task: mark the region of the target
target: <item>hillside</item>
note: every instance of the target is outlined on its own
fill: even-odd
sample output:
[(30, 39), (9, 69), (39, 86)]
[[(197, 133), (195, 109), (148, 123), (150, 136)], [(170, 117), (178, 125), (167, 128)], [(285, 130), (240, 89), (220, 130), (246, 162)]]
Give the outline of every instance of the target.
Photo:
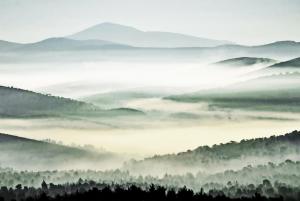
[(175, 33), (165, 32), (142, 31), (135, 28), (118, 24), (110, 23), (102, 23), (89, 28), (69, 36), (69, 38), (80, 40), (105, 40), (137, 47), (158, 47), (162, 48), (187, 47), (209, 47), (226, 44), (230, 44), (232, 42), (225, 41), (215, 40), (203, 38), (187, 35)]
[(23, 44), (23, 45), (19, 47), (14, 49), (16, 51), (76, 51), (93, 50), (117, 48), (129, 48), (129, 46), (101, 40), (84, 40), (82, 41), (69, 39), (67, 38), (50, 38), (35, 43)]
[(72, 114), (76, 113), (93, 111), (97, 109), (95, 106), (80, 101), (47, 95), (21, 89), (0, 86), (0, 116), (5, 117), (21, 117), (46, 116), (68, 114)]
[(268, 68), (300, 68), (300, 57), (298, 58), (297, 58), (283, 62), (278, 63), (271, 66)]
[(11, 50), (19, 47), (23, 45), (22, 44), (11, 42), (0, 40), (0, 51), (9, 51)]
[(238, 83), (222, 88), (201, 91), (193, 93), (166, 97), (166, 99), (183, 102), (204, 102), (208, 103), (210, 108), (226, 108), (246, 110), (276, 111), (291, 112), (300, 112), (300, 73), (292, 73), (290, 74), (282, 74), (262, 77)]
[(17, 169), (49, 169), (47, 170), (64, 168), (65, 169), (85, 167), (86, 168), (101, 169), (105, 167), (108, 167), (110, 163), (118, 161), (120, 158), (113, 154), (108, 152), (102, 152), (95, 150), (87, 150), (80, 148), (56, 144), (23, 138), (15, 136), (4, 134), (0, 134), (0, 165), (5, 166), (13, 167)]
[(210, 51), (216, 54), (220, 54), (225, 56), (230, 59), (230, 58), (247, 57), (269, 58), (271, 58), (277, 60), (283, 60), (295, 58), (300, 56), (300, 42), (292, 41), (277, 41), (277, 42), (266, 44), (254, 46), (234, 45), (224, 45), (212, 48), (206, 51)]
[(212, 64), (213, 65), (223, 66), (230, 67), (240, 67), (244, 66), (261, 65), (271, 65), (275, 63), (276, 63), (276, 61), (272, 59), (266, 58), (248, 57), (240, 57), (238, 58), (234, 58), (220, 61)]
[(294, 131), (284, 135), (276, 136), (272, 136), (268, 138), (261, 138), (245, 140), (238, 142), (232, 141), (228, 143), (210, 146), (202, 146), (192, 150), (190, 150), (176, 154), (172, 154), (150, 157), (152, 158), (147, 158), (141, 161), (132, 161), (126, 164), (124, 168), (136, 173), (148, 174), (149, 173), (161, 175), (165, 173), (176, 174), (182, 174), (188, 172), (196, 172), (200, 171), (212, 173), (224, 171), (230, 169), (237, 169), (242, 168), (248, 165), (252, 165), (267, 164), (268, 162), (279, 163), (288, 159), (295, 160), (299, 160), (300, 147), (299, 149), (300, 141), (300, 131)]

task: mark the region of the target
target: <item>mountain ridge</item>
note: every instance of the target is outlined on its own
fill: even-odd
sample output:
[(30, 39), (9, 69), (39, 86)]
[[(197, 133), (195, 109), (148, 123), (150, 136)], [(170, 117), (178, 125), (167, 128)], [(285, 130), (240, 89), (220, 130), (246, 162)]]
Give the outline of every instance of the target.
[(226, 41), (216, 40), (198, 37), (184, 34), (168, 32), (158, 31), (142, 31), (137, 29), (133, 27), (128, 26), (114, 23), (107, 22), (105, 23), (101, 23), (88, 28), (66, 37), (80, 40), (95, 39), (105, 40), (112, 41), (125, 44), (132, 46), (139, 47), (165, 47), (169, 48), (180, 47), (205, 47), (216, 46), (218, 45), (231, 43), (233, 42)]
[(249, 57), (238, 57), (236, 58), (228, 59), (216, 62), (210, 65), (230, 66), (236, 67), (241, 66), (250, 66), (258, 64), (267, 64), (276, 63), (276, 60), (271, 59), (267, 58)]
[(296, 58), (286, 61), (282, 62), (280, 62), (279, 63), (269, 66), (269, 68), (276, 68), (289, 67), (293, 68), (297, 67), (296, 68), (300, 67), (300, 57)]
[(245, 139), (238, 142), (232, 141), (225, 143), (216, 144), (211, 146), (200, 146), (192, 150), (189, 150), (173, 154), (157, 155), (141, 160), (134, 160), (129, 162), (124, 165), (124, 169), (129, 170), (138, 174), (156, 174), (160, 175), (171, 174), (184, 174), (188, 172), (195, 173), (203, 172), (207, 171), (211, 173), (214, 172), (218, 173), (230, 169), (237, 169), (245, 167), (250, 164), (255, 165), (267, 164), (271, 161), (275, 163), (280, 163), (289, 159), (294, 160), (299, 160), (300, 131), (295, 130), (295, 131), (282, 135), (249, 139), (245, 140)]

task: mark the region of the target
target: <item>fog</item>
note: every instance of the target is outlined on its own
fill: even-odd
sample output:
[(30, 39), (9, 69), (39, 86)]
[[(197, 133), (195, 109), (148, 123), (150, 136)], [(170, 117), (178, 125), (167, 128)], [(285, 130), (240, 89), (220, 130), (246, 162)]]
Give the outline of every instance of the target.
[[(253, 72), (259, 72), (264, 69), (265, 65), (258, 65), (238, 67), (227, 67), (212, 65), (210, 61), (194, 62), (123, 62), (101, 61), (101, 62), (53, 63), (13, 63), (0, 65), (0, 85), (17, 87), (44, 93), (84, 100), (105, 108), (116, 108), (121, 107), (137, 109), (146, 113), (141, 116), (107, 117), (103, 116), (91, 117), (78, 116), (74, 117), (39, 119), (20, 119), (12, 118), (0, 120), (1, 132), (37, 139), (49, 138), (67, 143), (90, 144), (104, 148), (112, 152), (136, 154), (149, 156), (155, 154), (172, 153), (194, 148), (199, 146), (262, 136), (268, 136), (278, 133), (285, 133), (296, 129), (299, 124), (299, 114), (286, 111), (258, 110), (224, 107), (211, 107), (211, 103), (206, 101), (194, 102), (180, 102), (162, 99), (170, 95), (191, 93), (203, 89), (223, 87), (253, 79)], [(125, 92), (124, 93), (136, 92), (150, 94), (157, 94), (153, 97), (129, 98), (114, 104), (110, 103), (100, 103), (88, 97), (98, 93), (101, 101), (102, 93), (113, 93)], [(112, 96), (111, 100), (118, 100), (118, 96)]]
[(210, 88), (227, 85), (245, 79), (240, 77), (243, 75), (263, 67), (261, 66), (256, 66), (249, 68), (231, 69), (213, 66), (206, 62), (198, 63), (178, 62), (180, 63), (166, 62), (115, 62), (105, 61), (103, 62), (52, 63), (42, 63), (0, 64), (0, 84), (4, 86), (12, 86), (67, 97), (71, 97), (76, 98), (93, 94), (105, 92), (130, 89), (151, 91), (151, 90), (176, 93), (189, 92), (206, 88)]

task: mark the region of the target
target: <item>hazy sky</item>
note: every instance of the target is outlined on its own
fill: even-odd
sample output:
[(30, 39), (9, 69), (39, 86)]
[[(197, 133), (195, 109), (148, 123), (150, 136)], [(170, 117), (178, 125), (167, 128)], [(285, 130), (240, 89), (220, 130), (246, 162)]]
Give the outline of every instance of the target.
[(300, 0), (0, 0), (0, 39), (21, 42), (35, 41), (49, 37), (68, 35), (93, 25), (103, 22), (113, 22), (131, 26), (144, 30), (156, 30), (185, 33), (208, 38), (229, 40), (244, 44), (255, 44), (271, 42), (277, 40), (293, 40), (300, 41)]

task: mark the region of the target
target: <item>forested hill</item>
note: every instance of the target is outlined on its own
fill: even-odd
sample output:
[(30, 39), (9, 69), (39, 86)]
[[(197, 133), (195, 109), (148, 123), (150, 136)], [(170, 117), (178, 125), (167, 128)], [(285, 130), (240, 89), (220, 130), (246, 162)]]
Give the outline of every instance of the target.
[(11, 135), (5, 134), (0, 133), (0, 143), (18, 142), (40, 142), (38, 141), (37, 141), (30, 139), (25, 138)]
[(214, 145), (210, 147), (208, 146), (201, 146), (195, 149), (180, 153), (154, 157), (146, 160), (155, 160), (165, 158), (177, 160), (182, 159), (186, 157), (197, 156), (198, 160), (199, 158), (205, 159), (213, 161), (214, 160), (228, 160), (245, 156), (260, 156), (260, 155), (264, 156), (281, 155), (286, 154), (290, 151), (295, 151), (296, 153), (300, 153), (300, 135), (300, 131), (294, 131), (284, 135), (276, 136), (272, 136), (268, 138), (260, 138), (245, 140), (238, 142), (233, 141), (223, 144)]
[(26, 90), (9, 87), (0, 86), (0, 116), (22, 117), (48, 115), (55, 115), (65, 113), (70, 113), (88, 111), (97, 109), (92, 105), (83, 102), (65, 98), (42, 94)]
[(29, 139), (5, 134), (0, 134), (0, 165), (3, 167), (13, 167), (17, 169), (35, 169), (40, 170), (47, 169), (74, 168), (93, 168), (102, 168), (101, 164), (107, 164), (111, 161), (116, 159), (116, 155), (112, 154), (112, 153), (94, 150), (90, 150), (79, 147), (75, 147), (57, 144)]
[(271, 65), (277, 62), (276, 61), (276, 60), (271, 59), (267, 58), (249, 57), (240, 57), (238, 58), (234, 58), (220, 61), (212, 64), (213, 65), (223, 66), (234, 67), (252, 66), (253, 65)]
[(279, 136), (272, 136), (268, 138), (260, 138), (247, 140), (243, 140), (239, 142), (232, 141), (228, 143), (210, 146), (201, 146), (193, 150), (190, 150), (176, 154), (172, 154), (150, 157), (152, 158), (147, 158), (142, 161), (133, 161), (130, 163), (125, 165), (125, 168), (134, 170), (141, 173), (152, 171), (158, 172), (179, 173), (191, 171), (193, 172), (202, 171), (206, 171), (208, 170), (212, 172), (224, 171), (225, 169), (232, 168), (237, 169), (249, 165), (265, 164), (269, 162), (278, 163), (288, 159), (296, 160), (300, 159), (300, 131), (292, 131), (294, 132)]
[(286, 67), (293, 68), (299, 68), (300, 66), (300, 57), (297, 58), (283, 62), (278, 63), (271, 66), (269, 67), (274, 68), (282, 68)]

